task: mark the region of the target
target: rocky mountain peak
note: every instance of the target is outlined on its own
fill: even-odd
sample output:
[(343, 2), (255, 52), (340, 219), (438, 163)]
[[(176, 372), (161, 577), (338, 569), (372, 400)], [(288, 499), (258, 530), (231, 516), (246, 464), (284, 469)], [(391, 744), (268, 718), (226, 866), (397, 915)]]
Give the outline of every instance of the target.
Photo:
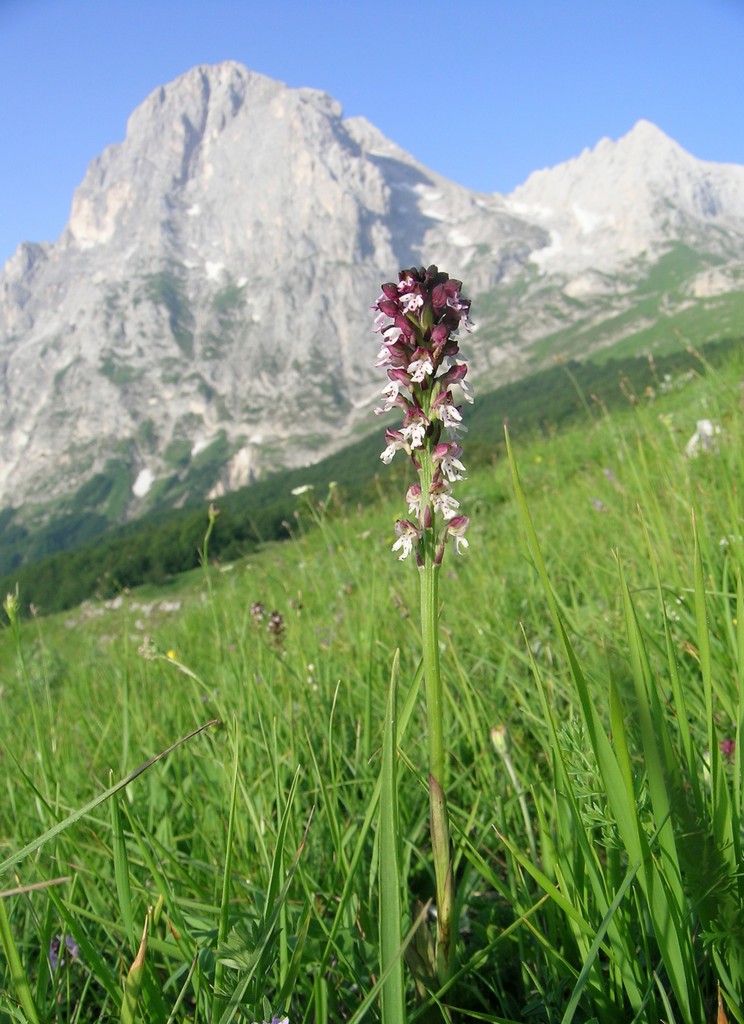
[(265, 170), (262, 165), (276, 157), (275, 148), (283, 148), (289, 135), (300, 135), (302, 147), (324, 121), (341, 118), (341, 106), (317, 90), (294, 90), (230, 61), (218, 65), (197, 67), (155, 91), (129, 117), (125, 142), (110, 147), (91, 164), (85, 178), (74, 196), (70, 220), (63, 243), (84, 248), (108, 242), (134, 218), (136, 227), (143, 219), (142, 212), (150, 222), (161, 223), (164, 243), (184, 203), (194, 217), (199, 216), (189, 196), (234, 188), (236, 197), (251, 198), (250, 179)]
[[(468, 347), (472, 376), (489, 382), (520, 374), (530, 358), (531, 346), (558, 331), (599, 295), (627, 305), (610, 276), (642, 253), (649, 259), (682, 238), (722, 256), (744, 253), (744, 169), (699, 163), (647, 121), (616, 142), (607, 140), (556, 168), (537, 172), (508, 197), (475, 193), (432, 173), (362, 117), (345, 119), (337, 101), (316, 89), (292, 89), (232, 62), (195, 68), (149, 95), (128, 120), (126, 137), (94, 159), (73, 199), (69, 225), (56, 245), (22, 244), (0, 274), (0, 431), (0, 503), (51, 505), (73, 494), (92, 494), (110, 519), (135, 514), (150, 501), (173, 502), (233, 488), (277, 467), (302, 465), (336, 449), (371, 425), (379, 385), (369, 307), (380, 286), (403, 265), (436, 263), (463, 279), (479, 313)], [(695, 285), (689, 294), (708, 294), (736, 278), (724, 271)]]
[[(508, 196), (508, 204), (513, 213), (551, 228), (551, 244), (534, 257), (541, 267), (579, 270), (598, 265), (604, 270), (613, 270), (639, 255), (657, 253), (683, 230), (704, 230), (707, 223), (734, 220), (744, 227), (744, 168), (707, 164), (697, 160), (653, 124), (642, 119), (620, 140), (602, 139), (595, 147), (558, 166), (535, 172)], [(608, 248), (603, 251), (599, 238), (607, 240)]]
[(374, 362), (376, 346), (367, 309), (382, 281), (403, 265), (424, 260), (466, 268), (480, 250), (490, 254), (472, 269), (475, 287), (496, 281), (545, 238), (536, 228), (519, 231), (499, 200), (480, 197), (428, 171), (361, 118), (344, 121), (340, 104), (319, 90), (289, 88), (232, 63), (194, 69), (151, 94), (130, 117), (124, 141), (110, 146), (92, 163), (74, 197), (69, 224), (56, 246), (22, 246), (0, 277), (0, 367), (6, 398), (1, 420), (0, 499), (49, 500), (75, 489), (91, 475), (119, 471), (132, 477), (131, 506), (136, 509), (157, 481), (162, 488), (210, 459), (218, 465), (224, 486), (234, 486), (272, 468), (307, 462), (339, 446), (369, 413), (377, 383)]

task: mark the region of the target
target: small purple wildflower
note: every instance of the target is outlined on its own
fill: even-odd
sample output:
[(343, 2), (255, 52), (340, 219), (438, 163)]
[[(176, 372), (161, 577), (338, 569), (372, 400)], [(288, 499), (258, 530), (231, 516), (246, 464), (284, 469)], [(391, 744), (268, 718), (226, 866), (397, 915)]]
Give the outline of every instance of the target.
[(64, 956), (60, 957), (61, 952), (67, 951), (73, 961), (79, 958), (79, 946), (70, 935), (64, 935), (64, 950), (62, 936), (56, 935), (51, 939), (48, 956), (52, 972), (56, 972), (58, 968), (67, 962)]
[(722, 754), (727, 757), (733, 758), (736, 746), (736, 741), (732, 738), (727, 738), (719, 743), (719, 748)]

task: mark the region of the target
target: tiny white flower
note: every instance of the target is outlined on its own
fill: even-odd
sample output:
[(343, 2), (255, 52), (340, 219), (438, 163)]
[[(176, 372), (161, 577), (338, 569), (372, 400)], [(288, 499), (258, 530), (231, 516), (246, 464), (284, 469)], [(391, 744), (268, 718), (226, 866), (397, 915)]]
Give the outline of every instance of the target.
[(403, 560), (409, 556), (411, 552), (413, 543), (412, 538), (406, 535), (403, 535), (392, 545), (392, 551), (401, 550), (398, 560)]
[(445, 492), (433, 495), (432, 502), (434, 509), (442, 514), (445, 520), (450, 520), (458, 514), (460, 503), (449, 494)]
[(400, 382), (396, 380), (391, 380), (381, 393), (386, 400), (382, 407), (378, 407), (374, 409), (376, 416), (390, 411), (394, 407), (402, 386)]
[(696, 431), (688, 442), (685, 449), (685, 453), (688, 458), (695, 458), (701, 453), (718, 453), (718, 443), (717, 438), (721, 431), (721, 427), (708, 419), (698, 420), (696, 426)]
[(384, 345), (393, 345), (403, 337), (403, 331), (398, 326), (391, 326), (385, 333), (383, 341)]
[(428, 357), (411, 361), (408, 366), (408, 371), (413, 382), (419, 383), (423, 382), (426, 376), (432, 374), (434, 369), (433, 365)]
[(403, 426), (401, 432), (410, 445), (411, 449), (423, 447), (423, 444), (427, 425), (424, 419), (420, 418), (414, 418), (408, 424)]
[(463, 393), (462, 398), (470, 404), (474, 404), (474, 389), (471, 383), (464, 379), (454, 385), (461, 389)]
[(452, 455), (447, 455), (441, 461), (442, 470), (449, 481), (453, 482), (465, 479), (466, 468), (459, 459)]
[(402, 449), (411, 452), (402, 433), (403, 432), (388, 430), (386, 433), (387, 446), (381, 454), (380, 458), (385, 464), (389, 464), (397, 451)]
[(423, 296), (417, 293), (410, 292), (401, 296), (400, 302), (404, 313), (413, 312), (418, 309), (423, 305)]
[(395, 531), (398, 537), (392, 548), (393, 551), (401, 550), (398, 560), (404, 560), (412, 551), (414, 542), (418, 541), (420, 537), (420, 533), (417, 527), (413, 523), (408, 520), (398, 520), (395, 525)]
[(469, 524), (469, 520), (467, 516), (456, 515), (449, 523), (447, 529), (448, 535), (454, 539), (456, 554), (459, 554), (470, 545), (465, 535), (467, 529)]
[(417, 483), (410, 486), (406, 494), (406, 501), (408, 504), (409, 514), (420, 517), (421, 513), (421, 485)]
[(467, 428), (462, 423), (462, 416), (457, 407), (449, 403), (444, 403), (439, 408), (439, 416), (445, 428), (449, 430), (453, 436), (457, 437), (460, 434), (467, 432)]

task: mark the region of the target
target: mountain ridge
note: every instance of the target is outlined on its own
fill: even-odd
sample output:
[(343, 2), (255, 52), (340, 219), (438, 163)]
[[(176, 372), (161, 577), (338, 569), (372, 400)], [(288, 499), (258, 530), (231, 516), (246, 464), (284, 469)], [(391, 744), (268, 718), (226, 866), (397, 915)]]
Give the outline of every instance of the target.
[[(709, 225), (722, 218), (735, 224), (738, 237), (744, 232), (744, 167), (702, 162), (693, 157), (652, 123), (641, 119), (626, 135), (614, 142), (606, 138), (577, 157), (551, 169), (536, 171), (508, 196), (511, 210), (540, 224), (552, 224), (552, 243), (536, 257), (541, 266), (550, 270), (553, 259), (564, 257), (566, 247), (560, 244), (561, 231), (569, 233), (577, 251), (573, 261), (581, 270), (590, 265), (589, 259), (582, 259), (579, 238), (610, 230), (615, 244), (614, 258), (607, 253), (603, 266), (596, 266), (596, 248), (590, 250), (595, 269), (614, 270), (643, 251), (656, 251), (697, 219)], [(674, 196), (674, 218), (670, 213), (668, 199)]]
[(124, 519), (158, 503), (177, 504), (198, 489), (216, 496), (275, 469), (313, 462), (370, 429), (379, 382), (369, 308), (380, 284), (401, 266), (433, 261), (464, 280), (475, 305), (477, 328), (468, 340), (472, 376), (485, 385), (516, 378), (564, 347), (567, 328), (585, 341), (581, 355), (619, 340), (615, 327), (596, 337), (591, 332), (604, 321), (646, 323), (653, 312), (639, 290), (674, 249), (694, 251), (661, 299), (681, 310), (737, 290), (744, 261), (743, 167), (701, 164), (646, 121), (615, 143), (606, 140), (556, 168), (536, 172), (508, 196), (473, 192), (430, 171), (362, 117), (344, 119), (340, 103), (316, 89), (293, 89), (232, 62), (199, 66), (151, 93), (128, 119), (126, 136), (92, 161), (73, 198), (69, 222), (57, 243), (22, 243), (0, 273), (0, 379), (3, 388), (0, 506), (25, 506), (45, 516), (57, 501), (102, 476), (117, 483), (106, 514)]

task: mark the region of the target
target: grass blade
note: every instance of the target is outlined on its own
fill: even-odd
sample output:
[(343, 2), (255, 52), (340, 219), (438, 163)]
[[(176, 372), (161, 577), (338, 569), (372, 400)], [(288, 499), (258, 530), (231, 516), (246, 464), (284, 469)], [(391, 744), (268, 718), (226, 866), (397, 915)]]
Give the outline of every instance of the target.
[[(217, 942), (220, 949), (228, 937), (229, 925), (231, 878), (233, 846), (237, 800), (239, 760), (239, 738), (236, 729), (233, 774), (231, 791), (222, 885)], [(218, 958), (215, 966), (214, 987), (214, 995), (212, 1009), (212, 1019), (216, 1021), (220, 1019), (227, 1001), (223, 995), (224, 963)]]
[(112, 840), (115, 882), (121, 916), (133, 952), (136, 948), (136, 944), (128, 861), (118, 794), (114, 793), (111, 799), (111, 810)]
[(60, 834), (131, 783), (148, 769), (163, 759), (180, 746), (212, 726), (220, 724), (218, 719), (214, 719), (187, 734), (160, 753), (147, 761), (124, 778), (82, 807), (78, 809), (15, 853), (0, 863), (0, 874), (39, 849), (52, 839)]
[(0, 899), (0, 939), (10, 970), (11, 979), (16, 991), (19, 1000), (29, 1024), (39, 1024), (39, 1020), (31, 993), (30, 988), (10, 926), (9, 920), (6, 912), (4, 899)]
[(383, 739), (382, 765), (381, 769), (379, 874), (380, 892), (380, 952), (381, 970), (385, 979), (381, 992), (382, 1016), (383, 1024), (406, 1024), (403, 961), (401, 955), (402, 940), (401, 893), (397, 775), (396, 730), (397, 691), (399, 668), (399, 652), (396, 650), (393, 661)]

